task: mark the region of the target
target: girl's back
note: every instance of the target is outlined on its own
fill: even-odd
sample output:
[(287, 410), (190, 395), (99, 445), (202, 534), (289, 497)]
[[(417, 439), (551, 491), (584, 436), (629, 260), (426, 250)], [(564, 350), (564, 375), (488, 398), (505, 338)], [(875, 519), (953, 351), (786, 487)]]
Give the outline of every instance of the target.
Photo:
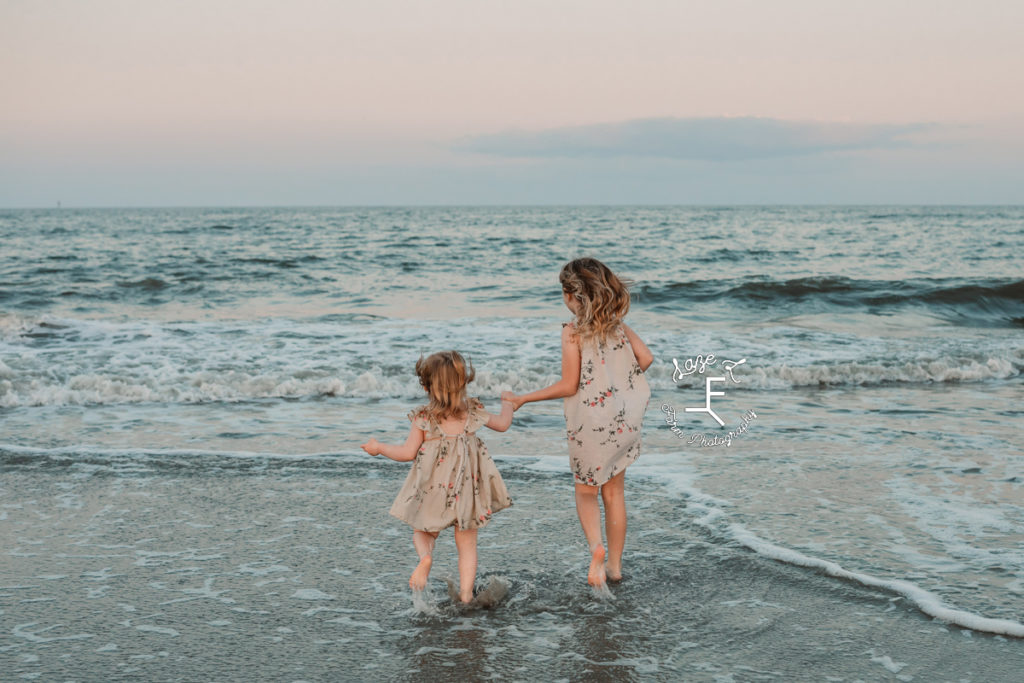
[(435, 532), (454, 525), (461, 529), (475, 529), (486, 525), (493, 513), (509, 507), (512, 502), (504, 483), (483, 442), (475, 433), (488, 422), (489, 415), (479, 400), (470, 397), (467, 410), (463, 415), (439, 421), (430, 420), (418, 411), (410, 412), (409, 418), (413, 425), (424, 432), (425, 437), (418, 451), (406, 480), (389, 513), (417, 529)]
[[(502, 397), (511, 401), (516, 408), (529, 402), (563, 398), (571, 466), (574, 475), (577, 512), (591, 551), (591, 561), (587, 577), (591, 585), (603, 585), (607, 580), (621, 580), (621, 565), (626, 529), (626, 511), (624, 499), (624, 470), (639, 456), (642, 421), (650, 396), (650, 390), (643, 372), (653, 363), (653, 356), (642, 340), (623, 320), (629, 310), (630, 296), (626, 284), (601, 262), (592, 258), (582, 258), (566, 263), (559, 275), (565, 304), (574, 315), (574, 322), (562, 329), (562, 378), (547, 387), (519, 396), (509, 392)], [(605, 506), (605, 526), (608, 538), (608, 563), (601, 540), (598, 492)]]
[(600, 486), (639, 457), (642, 420), (650, 398), (648, 382), (634, 354), (625, 329), (620, 325), (603, 342), (594, 338), (580, 341), (581, 364), (578, 391), (563, 400), (571, 464), (575, 480), (581, 484)]

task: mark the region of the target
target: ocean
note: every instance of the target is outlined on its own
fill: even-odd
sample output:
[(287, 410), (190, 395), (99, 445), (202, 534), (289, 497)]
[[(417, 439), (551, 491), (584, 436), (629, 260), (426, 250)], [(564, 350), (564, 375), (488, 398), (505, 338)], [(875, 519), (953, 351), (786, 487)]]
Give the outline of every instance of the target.
[[(0, 218), (0, 664), (5, 680), (593, 680), (891, 680), (1020, 681), (1024, 655), (1024, 207), (480, 207), (2, 210)], [(461, 609), (449, 600), (444, 579), (457, 575), (452, 534), (440, 539), (428, 592), (414, 601), (406, 582), (416, 560), (409, 529), (386, 514), (409, 466), (368, 456), (357, 447), (369, 437), (401, 442), (409, 426), (405, 414), (423, 400), (413, 367), (419, 356), (453, 347), (469, 357), (478, 372), (470, 391), (497, 413), (501, 390), (529, 391), (558, 379), (560, 325), (569, 319), (556, 277), (564, 261), (593, 255), (633, 282), (629, 322), (654, 352), (642, 455), (625, 477), (629, 521), (623, 582), (604, 594), (586, 587), (587, 548), (576, 518), (560, 401), (526, 405), (507, 433), (482, 432), (515, 501), (480, 532), (480, 586), (499, 581), (509, 595), (492, 609)]]

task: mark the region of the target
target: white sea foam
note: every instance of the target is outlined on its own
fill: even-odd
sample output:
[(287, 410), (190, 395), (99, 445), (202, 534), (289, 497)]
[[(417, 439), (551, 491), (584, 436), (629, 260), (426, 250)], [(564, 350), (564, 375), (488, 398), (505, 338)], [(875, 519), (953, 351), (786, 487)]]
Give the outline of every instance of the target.
[(161, 627), (153, 625), (138, 625), (135, 629), (144, 632), (148, 632), (171, 637), (177, 637), (181, 634), (175, 629), (167, 627)]
[(238, 567), (238, 573), (246, 574), (250, 574), (254, 576), (266, 576), (273, 573), (282, 572), (288, 572), (292, 571), (289, 566), (273, 564), (266, 567), (261, 567), (253, 566), (258, 563), (246, 563)]
[(755, 367), (743, 378), (751, 389), (784, 389), (808, 386), (843, 386), (854, 385), (865, 386), (898, 383), (932, 383), (963, 382), (1006, 379), (1022, 374), (1019, 367), (1007, 357), (945, 357), (932, 360), (877, 363), (856, 362), (801, 366)]
[(826, 575), (897, 594), (907, 598), (926, 614), (934, 618), (969, 629), (1024, 638), (1024, 624), (1009, 620), (989, 618), (950, 606), (935, 594), (907, 581), (896, 579), (883, 579), (864, 573), (847, 570), (837, 563), (813, 557), (775, 544), (758, 536), (741, 525), (731, 522), (723, 509), (716, 504), (716, 499), (706, 495), (695, 486), (696, 475), (676, 456), (660, 456), (649, 454), (644, 462), (639, 462), (632, 468), (638, 473), (650, 474), (687, 497), (687, 509), (693, 517), (693, 522), (717, 535), (738, 543), (764, 557), (797, 566), (813, 569)]
[(608, 602), (615, 601), (615, 596), (610, 590), (607, 584), (592, 585), (591, 588), (592, 595), (597, 599), (604, 602)]
[(21, 638), (36, 643), (46, 643), (60, 641), (86, 639), (94, 637), (94, 634), (81, 633), (64, 636), (41, 636), (40, 634), (50, 632), (63, 627), (62, 623), (31, 630), (30, 629), (38, 624), (38, 621), (16, 625), (11, 632), (14, 637)]
[(875, 650), (869, 650), (866, 654), (870, 655), (871, 661), (881, 665), (893, 674), (898, 674), (902, 669), (906, 667), (906, 663), (898, 663), (893, 661), (889, 655), (877, 655)]
[(1008, 620), (989, 618), (951, 607), (934, 594), (904, 580), (882, 579), (863, 573), (850, 571), (833, 562), (807, 556), (799, 552), (778, 546), (758, 537), (740, 525), (730, 524), (726, 527), (732, 538), (761, 555), (790, 564), (816, 569), (830, 576), (852, 581), (868, 587), (882, 589), (907, 597), (924, 613), (943, 621), (975, 630), (1001, 634), (1024, 638), (1024, 624)]
[[(552, 321), (527, 318), (507, 320), (418, 321), (414, 327), (397, 320), (377, 320), (346, 326), (313, 321), (275, 320), (174, 323), (75, 320), (8, 315), (0, 317), (0, 407), (142, 403), (199, 403), (332, 397), (420, 399), (422, 392), (412, 367), (417, 357), (451, 338), (455, 327), (463, 331), (460, 348), (479, 364), (473, 392), (483, 396), (498, 396), (504, 390), (523, 392), (558, 380), (558, 347)], [(686, 348), (725, 355), (730, 348), (748, 358), (736, 371), (734, 390), (782, 390), (807, 386), (848, 386), (911, 383), (980, 382), (1018, 377), (1024, 369), (1024, 350), (1017, 337), (895, 340), (808, 332), (799, 328), (777, 327), (764, 329), (767, 339), (752, 335), (736, 340), (722, 332), (694, 331), (685, 338), (652, 330), (651, 341), (663, 354), (648, 371), (650, 381), (671, 383), (673, 356), (684, 356)], [(683, 386), (702, 384), (703, 378), (695, 374), (679, 381)]]
[(467, 648), (444, 648), (425, 646), (415, 652), (413, 656), (421, 656), (429, 654), (436, 654), (445, 657), (454, 657), (468, 652)]
[(290, 596), (294, 599), (309, 600), (334, 600), (336, 599), (334, 595), (328, 594), (317, 589), (308, 589), (298, 589)]
[[(87, 372), (56, 380), (52, 377), (34, 376), (0, 380), (0, 407), (9, 408), (28, 406), (69, 405), (109, 405), (129, 403), (185, 403), (236, 402), (263, 399), (296, 399), (325, 397), (370, 398), (401, 398), (415, 401), (421, 398), (422, 390), (414, 378), (388, 376), (368, 371), (355, 372), (342, 370), (335, 374), (318, 377), (300, 377), (301, 370), (285, 369), (279, 372), (257, 373), (235, 370), (224, 372), (198, 371), (178, 373), (172, 378), (161, 377), (158, 369), (148, 373), (146, 367), (113, 373)], [(472, 386), (474, 393), (484, 396), (499, 396), (503, 390), (522, 391), (557, 380), (554, 374), (507, 371), (480, 377)]]
[[(193, 404), (271, 399), (295, 399), (333, 397), (368, 399), (376, 398), (421, 399), (422, 390), (417, 382), (406, 376), (390, 376), (369, 370), (356, 372), (343, 369), (317, 377), (309, 377), (301, 370), (285, 368), (275, 372), (255, 372), (238, 369), (223, 371), (180, 371), (169, 377), (163, 376), (164, 369), (140, 367), (123, 370), (91, 371), (65, 376), (48, 375), (41, 366), (28, 373), (8, 373), (0, 382), (0, 407), (84, 405), (112, 405), (130, 403), (176, 403)], [(891, 364), (867, 363), (837, 363), (820, 365), (763, 367), (751, 369), (734, 390), (782, 390), (810, 386), (867, 386), (900, 383), (935, 383), (966, 382), (1010, 379), (1021, 375), (1020, 365), (1006, 356), (978, 358), (943, 358), (932, 361)], [(480, 375), (471, 387), (474, 393), (483, 396), (498, 396), (504, 391), (522, 392), (554, 382), (559, 378), (551, 372), (509, 370)]]
[(430, 594), (428, 590), (415, 590), (411, 591), (412, 603), (411, 613), (416, 614), (434, 616), (440, 614), (438, 608), (430, 599)]
[(1007, 502), (982, 504), (961, 487), (948, 483), (936, 491), (922, 484), (900, 478), (887, 481), (886, 485), (906, 516), (914, 520), (916, 527), (941, 546), (945, 555), (972, 566), (997, 567), (1012, 573), (1020, 572), (1024, 564), (1024, 547), (1019, 544), (993, 544), (985, 540), (992, 538), (1016, 538), (1024, 533), (1024, 507)]
[(327, 607), (314, 607), (302, 612), (302, 616), (313, 616), (317, 614), (325, 612), (328, 613), (360, 613), (360, 610), (347, 608)]

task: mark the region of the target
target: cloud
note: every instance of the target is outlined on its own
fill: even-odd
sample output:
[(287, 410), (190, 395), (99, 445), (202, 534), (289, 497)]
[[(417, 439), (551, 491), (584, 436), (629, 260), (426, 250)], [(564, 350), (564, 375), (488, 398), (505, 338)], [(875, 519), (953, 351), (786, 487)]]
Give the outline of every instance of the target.
[(813, 155), (840, 151), (901, 148), (914, 145), (908, 136), (933, 128), (932, 124), (860, 124), (785, 120), (759, 117), (715, 117), (711, 118), (662, 118), (638, 119), (612, 123), (564, 127), (535, 131), (510, 131), (467, 138), (455, 144), (456, 150), (504, 157), (527, 158), (591, 158), (640, 157), (711, 161), (731, 161)]

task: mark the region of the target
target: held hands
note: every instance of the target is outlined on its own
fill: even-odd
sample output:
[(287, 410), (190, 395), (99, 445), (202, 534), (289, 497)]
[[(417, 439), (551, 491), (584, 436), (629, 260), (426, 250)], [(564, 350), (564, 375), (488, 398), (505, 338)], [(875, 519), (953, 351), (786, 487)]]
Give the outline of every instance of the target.
[(517, 411), (522, 404), (520, 397), (510, 391), (506, 391), (501, 393), (501, 400), (504, 402), (510, 402), (513, 407), (513, 411)]
[(381, 448), (382, 444), (372, 437), (367, 443), (361, 445), (361, 448), (367, 453), (372, 456), (378, 456), (382, 454)]

